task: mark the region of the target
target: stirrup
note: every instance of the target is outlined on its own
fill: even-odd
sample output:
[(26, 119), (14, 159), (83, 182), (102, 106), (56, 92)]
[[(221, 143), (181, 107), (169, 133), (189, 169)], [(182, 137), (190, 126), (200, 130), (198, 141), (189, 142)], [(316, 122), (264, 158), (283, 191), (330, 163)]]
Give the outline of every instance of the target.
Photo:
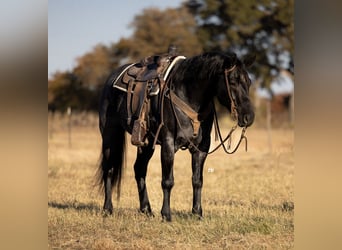
[(144, 120), (138, 119), (134, 121), (134, 123), (132, 131), (131, 141), (132, 145), (139, 146), (145, 146), (146, 126), (146, 121)]

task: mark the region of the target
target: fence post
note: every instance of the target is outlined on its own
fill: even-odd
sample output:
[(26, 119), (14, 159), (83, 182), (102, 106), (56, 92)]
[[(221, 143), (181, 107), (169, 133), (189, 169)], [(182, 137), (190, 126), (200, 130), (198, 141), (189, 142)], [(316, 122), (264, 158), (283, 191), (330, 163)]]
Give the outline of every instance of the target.
[(294, 92), (292, 92), (290, 96), (289, 111), (289, 115), (290, 117), (289, 116), (290, 125), (293, 126), (294, 124)]
[(72, 111), (70, 105), (67, 109), (68, 123), (68, 135), (69, 149), (71, 146), (71, 128), (72, 124), (71, 121), (71, 117)]
[(53, 138), (54, 130), (54, 120), (55, 112), (53, 111), (48, 111), (48, 118), (50, 115), (50, 119), (48, 120), (49, 126), (50, 124), (49, 129), (49, 139), (52, 139)]
[(271, 100), (273, 99), (267, 99), (266, 104), (266, 116), (267, 132), (268, 136), (269, 152), (272, 153), (272, 134), (271, 136), (272, 127), (271, 106)]

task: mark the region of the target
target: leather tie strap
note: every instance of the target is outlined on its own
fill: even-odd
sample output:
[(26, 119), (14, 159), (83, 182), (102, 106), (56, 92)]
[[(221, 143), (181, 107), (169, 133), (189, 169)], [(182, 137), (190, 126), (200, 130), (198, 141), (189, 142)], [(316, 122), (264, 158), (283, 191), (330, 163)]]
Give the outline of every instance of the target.
[(198, 119), (198, 113), (195, 111), (187, 104), (177, 96), (174, 92), (170, 90), (170, 97), (171, 101), (183, 111), (190, 119), (193, 126), (194, 131), (193, 136), (197, 136), (199, 131), (200, 126), (200, 122)]

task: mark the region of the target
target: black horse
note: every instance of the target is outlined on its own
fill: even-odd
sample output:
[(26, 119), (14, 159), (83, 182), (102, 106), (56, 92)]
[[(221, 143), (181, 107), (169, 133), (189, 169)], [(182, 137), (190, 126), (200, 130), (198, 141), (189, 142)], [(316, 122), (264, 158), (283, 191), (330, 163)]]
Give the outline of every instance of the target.
[[(161, 211), (162, 218), (171, 221), (170, 200), (171, 190), (174, 184), (173, 170), (175, 153), (180, 149), (189, 149), (192, 156), (192, 172), (193, 200), (192, 213), (202, 218), (201, 194), (203, 182), (203, 168), (210, 145), (210, 135), (214, 118), (213, 100), (216, 96), (219, 103), (226, 107), (229, 112), (235, 112), (237, 116), (237, 122), (240, 127), (248, 127), (254, 122), (254, 110), (249, 97), (249, 88), (252, 83), (245, 68), (252, 64), (255, 58), (250, 56), (240, 61), (235, 54), (228, 54), (216, 52), (210, 52), (179, 61), (174, 66), (166, 82), (167, 91), (163, 91), (159, 95), (164, 95), (162, 109), (156, 112), (152, 110), (150, 115), (154, 121), (160, 121), (161, 112), (163, 116), (163, 122), (156, 141), (161, 147), (161, 154), (163, 203)], [(125, 131), (132, 132), (132, 125), (127, 125), (127, 93), (112, 87), (113, 82), (128, 65), (124, 65), (112, 73), (105, 84), (100, 101), (99, 120), (102, 139), (102, 160), (99, 169), (99, 184), (103, 185), (105, 197), (103, 209), (107, 213), (112, 214), (113, 210), (112, 199), (112, 191), (116, 186), (119, 198), (125, 148)], [(159, 122), (151, 122), (147, 136), (149, 144), (138, 148), (134, 168), (140, 203), (140, 211), (152, 216), (152, 212), (148, 196), (145, 179), (147, 171), (148, 163), (154, 152), (154, 139)], [(179, 99), (191, 109), (198, 113), (198, 129), (195, 128), (193, 119), (178, 105), (173, 102), (174, 98)]]

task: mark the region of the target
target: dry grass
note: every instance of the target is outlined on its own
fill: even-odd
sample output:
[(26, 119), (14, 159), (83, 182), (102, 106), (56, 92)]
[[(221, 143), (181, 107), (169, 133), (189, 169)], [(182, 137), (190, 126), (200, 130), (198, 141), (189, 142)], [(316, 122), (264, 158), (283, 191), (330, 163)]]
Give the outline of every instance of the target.
[(68, 142), (68, 131), (64, 120), (54, 120), (54, 133), (48, 137), (48, 241), (50, 249), (221, 249), (292, 249), (294, 244), (294, 213), (293, 209), (294, 193), (294, 175), (293, 130), (272, 130), (272, 140), (273, 150), (270, 154), (267, 131), (251, 127), (247, 132), (248, 140), (248, 153), (244, 152), (243, 148), (233, 155), (228, 156), (221, 150), (209, 156), (206, 162), (204, 173), (203, 204), (204, 220), (199, 220), (191, 215), (192, 195), (190, 157), (188, 151), (181, 151), (176, 154), (175, 167), (175, 183), (171, 198), (171, 208), (173, 215), (173, 222), (167, 223), (161, 221), (160, 211), (162, 203), (161, 174), (159, 153), (161, 148), (158, 146), (150, 163), (147, 180), (150, 201), (156, 217), (147, 217), (138, 212), (138, 198), (132, 165), (135, 158), (135, 149), (128, 144), (127, 164), (123, 183), (120, 203), (115, 202), (113, 216), (103, 218), (101, 211), (103, 197), (93, 185), (99, 156), (101, 143), (95, 119), (91, 120), (90, 126), (78, 126), (72, 128), (72, 143), (70, 148)]

